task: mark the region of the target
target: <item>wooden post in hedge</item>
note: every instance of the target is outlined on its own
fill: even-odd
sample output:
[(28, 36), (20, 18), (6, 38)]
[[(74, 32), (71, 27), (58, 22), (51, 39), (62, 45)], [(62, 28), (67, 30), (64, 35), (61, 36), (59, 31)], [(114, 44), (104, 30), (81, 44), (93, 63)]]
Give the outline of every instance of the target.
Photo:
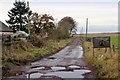
[(113, 49), (113, 52), (115, 52), (115, 47), (116, 46), (112, 45)]

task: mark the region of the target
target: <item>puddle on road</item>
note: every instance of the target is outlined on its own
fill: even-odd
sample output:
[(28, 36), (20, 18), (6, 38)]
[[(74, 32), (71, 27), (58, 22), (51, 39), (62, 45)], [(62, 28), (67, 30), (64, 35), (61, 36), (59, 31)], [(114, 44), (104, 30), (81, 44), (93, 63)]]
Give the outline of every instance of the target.
[(90, 73), (92, 71), (90, 70), (74, 70), (74, 72), (78, 72), (79, 73), (80, 71), (81, 74)]
[(31, 72), (32, 71), (37, 70), (44, 70), (45, 68), (46, 67), (37, 66), (34, 66), (30, 67)]
[(82, 68), (80, 66), (72, 65), (67, 67), (75, 69), (79, 68)]
[(67, 68), (63, 67), (52, 67), (50, 68), (54, 71), (65, 70)]
[(51, 75), (56, 76), (63, 78), (84, 78), (83, 74), (91, 72), (90, 70), (76, 70), (74, 71), (63, 71), (55, 72), (51, 72), (44, 75), (49, 76), (53, 76)]
[(29, 76), (29, 74), (25, 75), (28, 77), (26, 78), (39, 78), (44, 74), (40, 73), (34, 73), (30, 74), (30, 77)]
[(45, 67), (35, 67), (37, 68), (33, 68), (31, 69), (38, 70), (45, 69)]
[[(80, 70), (77, 69), (76, 71), (76, 68), (81, 68), (78, 66), (71, 65), (71, 66), (68, 67), (70, 68), (74, 68), (73, 71), (64, 71), (67, 69), (64, 67), (51, 67), (51, 68), (53, 72), (49, 72), (45, 74), (39, 73), (31, 73), (30, 76), (30, 78), (39, 78), (43, 76), (47, 76), (45, 77), (50, 76), (56, 76), (62, 78), (84, 78), (83, 74), (85, 74), (91, 72), (91, 70), (87, 70), (81, 69), (83, 70), (79, 69)], [(27, 76), (27, 79), (29, 74), (25, 75)]]

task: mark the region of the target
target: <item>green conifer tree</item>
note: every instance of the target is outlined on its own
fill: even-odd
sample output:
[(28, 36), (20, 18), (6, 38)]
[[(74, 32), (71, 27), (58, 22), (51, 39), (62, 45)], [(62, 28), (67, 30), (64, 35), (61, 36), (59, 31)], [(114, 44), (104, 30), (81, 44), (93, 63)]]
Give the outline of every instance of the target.
[(27, 23), (28, 25), (28, 22), (27, 17), (28, 11), (30, 16), (32, 12), (30, 11), (25, 2), (17, 1), (14, 3), (13, 2), (14, 6), (9, 12), (8, 10), (8, 15), (10, 19), (5, 21), (9, 24), (9, 27), (13, 29), (14, 32), (21, 30), (22, 31), (28, 32)]

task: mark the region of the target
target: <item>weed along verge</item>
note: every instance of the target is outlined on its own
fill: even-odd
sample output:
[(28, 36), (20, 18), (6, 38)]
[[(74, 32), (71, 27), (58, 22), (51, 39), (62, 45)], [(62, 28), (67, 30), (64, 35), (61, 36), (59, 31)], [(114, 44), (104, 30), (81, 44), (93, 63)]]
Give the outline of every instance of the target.
[[(7, 48), (9, 48), (4, 46), (3, 48), (3, 52), (2, 57), (3, 55), (2, 59), (3, 65), (2, 67), (3, 71), (3, 76), (9, 76), (10, 74), (9, 70), (10, 71), (11, 71), (17, 68), (25, 65), (29, 65), (29, 63), (30, 63), (37, 60), (41, 59), (45, 57), (53, 54), (57, 52), (66, 46), (73, 41), (73, 38), (68, 38), (70, 39), (63, 39), (58, 41), (56, 40), (48, 40), (44, 42), (44, 46), (41, 47), (41, 48), (33, 46), (32, 44), (27, 42), (23, 43), (23, 42), (19, 45), (15, 44), (17, 45), (11, 45), (11, 50), (8, 50), (7, 49)], [(28, 49), (26, 45), (32, 45), (28, 47)], [(11, 51), (9, 52), (11, 53), (6, 53), (6, 50), (8, 51), (7, 52)], [(17, 50), (16, 48), (17, 46)]]
[[(93, 54), (93, 42), (90, 42), (83, 40), (84, 41), (83, 43), (84, 47), (84, 51), (85, 55), (84, 53), (86, 59), (91, 66), (96, 70), (96, 73), (95, 73), (98, 79), (99, 78), (118, 78), (118, 43), (117, 45), (118, 41), (118, 37), (116, 36), (114, 36), (110, 35), (110, 40), (111, 38), (110, 44), (111, 44), (110, 48), (95, 48), (94, 51), (94, 57)], [(89, 37), (94, 37), (91, 35), (89, 35)], [(113, 50), (113, 46), (112, 46), (113, 44), (115, 48)], [(98, 35), (93, 34), (96, 36)]]

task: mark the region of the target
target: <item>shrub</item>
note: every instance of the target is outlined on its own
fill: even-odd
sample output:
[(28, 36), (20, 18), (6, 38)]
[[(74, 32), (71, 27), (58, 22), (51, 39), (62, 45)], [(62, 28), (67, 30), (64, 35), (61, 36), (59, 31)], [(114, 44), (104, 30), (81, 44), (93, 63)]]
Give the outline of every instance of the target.
[(39, 47), (40, 48), (44, 46), (44, 42), (42, 38), (41, 38), (36, 35), (31, 35), (31, 39), (30, 37), (31, 42), (33, 45), (34, 46)]

